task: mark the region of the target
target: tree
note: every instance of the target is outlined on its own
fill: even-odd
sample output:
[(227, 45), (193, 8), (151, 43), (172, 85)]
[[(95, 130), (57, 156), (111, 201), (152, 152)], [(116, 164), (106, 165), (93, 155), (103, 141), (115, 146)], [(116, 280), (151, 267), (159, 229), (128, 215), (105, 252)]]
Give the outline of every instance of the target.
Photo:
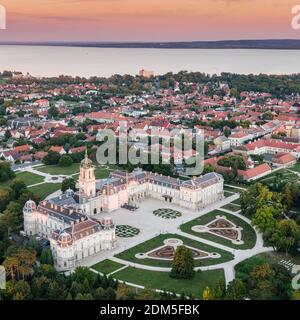
[(10, 180), (14, 178), (15, 177), (15, 173), (14, 172), (11, 168), (11, 166), (9, 162), (1, 161), (0, 164), (0, 182), (5, 182)]
[(214, 297), (217, 299), (223, 299), (226, 295), (226, 284), (224, 280), (222, 278), (217, 284), (215, 288), (214, 289)]
[(265, 205), (260, 208), (258, 208), (255, 214), (252, 218), (252, 224), (256, 226), (261, 232), (265, 232), (268, 229), (273, 229), (276, 225), (276, 221), (275, 217), (277, 213), (277, 211), (274, 207), (270, 207), (270, 206)]
[(203, 174), (203, 175), (209, 173), (214, 172), (215, 170), (213, 166), (214, 165), (208, 164), (206, 165), (204, 165)]
[(22, 280), (18, 281), (17, 281), (13, 289), (13, 299), (16, 300), (25, 300), (29, 299), (31, 292), (30, 286), (26, 281)]
[(204, 301), (205, 300), (213, 300), (214, 296), (213, 297), (213, 293), (209, 287), (206, 287), (204, 290), (202, 296)]
[(15, 277), (20, 278), (24, 280), (27, 276), (29, 276), (32, 270), (32, 268), (36, 261), (36, 252), (33, 250), (31, 250), (20, 248), (17, 250), (18, 251), (13, 253), (4, 260), (3, 264), (5, 268), (11, 276), (13, 280)]
[(52, 151), (49, 151), (47, 155), (44, 157), (43, 162), (44, 164), (49, 165), (53, 165), (57, 164), (60, 158), (60, 154), (56, 152)]
[(132, 300), (135, 294), (135, 290), (124, 284), (120, 284), (117, 289), (116, 294), (116, 300)]
[(5, 188), (7, 189), (0, 189), (0, 212), (3, 212), (9, 203), (12, 199), (12, 190), (9, 188)]
[(65, 167), (70, 167), (73, 163), (73, 162), (72, 158), (68, 155), (63, 155), (59, 160), (58, 164), (60, 165), (58, 166)]
[(17, 178), (13, 180), (10, 186), (14, 193), (14, 198), (17, 199), (19, 198), (21, 194), (27, 190), (27, 187), (24, 181), (18, 178)]
[(267, 187), (260, 183), (255, 183), (257, 184), (252, 185), (249, 189), (241, 194), (241, 209), (243, 214), (250, 217), (256, 213), (257, 209), (272, 202), (273, 194)]
[(240, 300), (244, 298), (246, 293), (246, 287), (245, 285), (240, 279), (236, 278), (228, 284), (227, 290), (226, 297), (231, 300)]
[(52, 253), (50, 249), (44, 248), (42, 251), (40, 258), (40, 263), (42, 264), (53, 265), (54, 263)]
[(285, 219), (278, 222), (277, 227), (278, 234), (276, 244), (277, 249), (283, 251), (287, 254), (292, 246), (296, 243), (299, 238), (299, 228), (294, 220), (291, 220)]
[(61, 188), (62, 192), (64, 192), (69, 189), (73, 189), (71, 190), (76, 191), (76, 181), (72, 178), (65, 178), (62, 183), (62, 187)]
[(15, 202), (10, 202), (0, 219), (0, 225), (4, 226), (7, 231), (8, 237), (12, 231), (16, 231), (20, 229), (22, 225), (22, 209), (19, 203)]
[(48, 118), (57, 118), (59, 114), (59, 110), (55, 107), (53, 106), (49, 108), (48, 113)]
[(237, 99), (238, 95), (238, 89), (236, 87), (232, 87), (234, 88), (231, 88), (230, 92), (231, 96), (236, 97)]
[(194, 277), (195, 273), (194, 268), (194, 260), (192, 250), (184, 246), (178, 246), (176, 250), (173, 261), (172, 262), (172, 269), (170, 275), (171, 277), (176, 278), (190, 279)]

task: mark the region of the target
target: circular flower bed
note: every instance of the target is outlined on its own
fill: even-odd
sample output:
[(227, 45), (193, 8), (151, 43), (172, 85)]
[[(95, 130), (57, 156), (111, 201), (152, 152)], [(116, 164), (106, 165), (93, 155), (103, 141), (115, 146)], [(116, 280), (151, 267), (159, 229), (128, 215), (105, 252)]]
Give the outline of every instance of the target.
[(116, 235), (119, 237), (128, 238), (133, 237), (139, 234), (140, 232), (140, 230), (134, 227), (127, 225), (117, 225), (116, 228)]
[(166, 219), (175, 219), (181, 216), (182, 215), (181, 212), (172, 209), (166, 208), (162, 209), (158, 209), (153, 212), (153, 214), (161, 218)]

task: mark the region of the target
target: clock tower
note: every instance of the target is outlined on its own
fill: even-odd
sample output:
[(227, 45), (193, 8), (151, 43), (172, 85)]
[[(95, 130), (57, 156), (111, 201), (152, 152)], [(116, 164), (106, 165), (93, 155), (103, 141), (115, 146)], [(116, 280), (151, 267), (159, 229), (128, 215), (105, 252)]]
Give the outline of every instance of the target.
[(92, 162), (88, 157), (87, 151), (86, 149), (85, 157), (81, 162), (80, 168), (79, 185), (79, 189), (81, 196), (89, 198), (97, 196), (96, 195), (96, 180), (94, 172), (94, 167)]

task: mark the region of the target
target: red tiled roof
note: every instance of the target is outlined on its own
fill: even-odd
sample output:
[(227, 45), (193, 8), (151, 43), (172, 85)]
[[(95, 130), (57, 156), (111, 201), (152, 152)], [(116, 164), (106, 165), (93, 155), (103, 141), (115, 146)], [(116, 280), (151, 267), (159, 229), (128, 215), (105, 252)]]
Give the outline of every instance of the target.
[(258, 166), (251, 169), (245, 170), (247, 171), (240, 170), (238, 171), (238, 175), (243, 176), (245, 180), (253, 179), (254, 178), (258, 176), (259, 176), (264, 173), (271, 172), (271, 170), (270, 166), (266, 163), (259, 165)]
[(288, 153), (284, 153), (286, 154), (278, 154), (275, 158), (274, 156), (273, 162), (275, 163), (282, 164), (286, 164), (291, 162), (296, 161), (296, 157), (295, 157), (292, 155)]

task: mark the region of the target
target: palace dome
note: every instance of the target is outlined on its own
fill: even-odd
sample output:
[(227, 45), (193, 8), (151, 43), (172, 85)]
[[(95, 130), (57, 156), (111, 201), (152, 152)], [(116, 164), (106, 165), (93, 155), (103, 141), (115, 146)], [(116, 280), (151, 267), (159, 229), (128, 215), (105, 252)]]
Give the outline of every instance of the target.
[(65, 195), (68, 197), (73, 197), (74, 195), (74, 191), (70, 188), (65, 191)]
[(58, 243), (62, 246), (67, 246), (72, 244), (72, 237), (68, 232), (64, 231), (59, 235), (57, 242), (58, 240)]
[(25, 204), (23, 210), (24, 212), (29, 213), (30, 213), (36, 210), (36, 203), (34, 201), (30, 200), (28, 200)]

